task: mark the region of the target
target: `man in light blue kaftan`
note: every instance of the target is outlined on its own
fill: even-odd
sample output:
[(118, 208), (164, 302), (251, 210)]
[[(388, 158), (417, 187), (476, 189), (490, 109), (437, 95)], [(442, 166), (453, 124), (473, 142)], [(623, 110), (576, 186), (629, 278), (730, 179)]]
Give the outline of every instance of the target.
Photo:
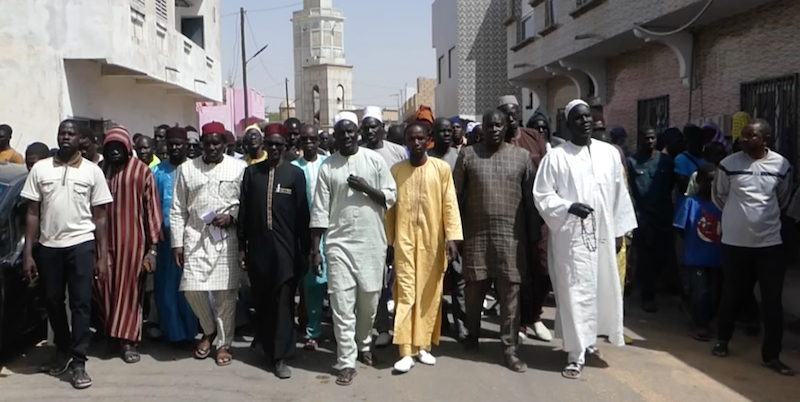
[(198, 332), (198, 320), (179, 288), (183, 270), (177, 265), (173, 256), (170, 234), (170, 222), (169, 215), (172, 204), (174, 188), (178, 166), (187, 160), (187, 133), (181, 129), (168, 132), (166, 141), (169, 154), (169, 159), (162, 162), (153, 168), (153, 172), (161, 202), (164, 219), (164, 232), (158, 250), (157, 268), (154, 274), (154, 287), (156, 305), (159, 313), (160, 327), (164, 337), (167, 341), (175, 343), (184, 342), (193, 342)]
[[(308, 321), (306, 325), (306, 337), (304, 349), (309, 350), (316, 350), (321, 332), (322, 309), (327, 287), (327, 262), (324, 255), (324, 240), (320, 244), (319, 251), (322, 257), (322, 270), (321, 275), (317, 275), (315, 270), (311, 269), (306, 273), (302, 284), (305, 294), (305, 306), (307, 311)], [(307, 194), (309, 210), (312, 208), (315, 189), (320, 167), (327, 156), (318, 154), (319, 138), (318, 130), (312, 125), (305, 125), (301, 128), (300, 137), (300, 145), (304, 156), (291, 162), (302, 170), (306, 178)]]

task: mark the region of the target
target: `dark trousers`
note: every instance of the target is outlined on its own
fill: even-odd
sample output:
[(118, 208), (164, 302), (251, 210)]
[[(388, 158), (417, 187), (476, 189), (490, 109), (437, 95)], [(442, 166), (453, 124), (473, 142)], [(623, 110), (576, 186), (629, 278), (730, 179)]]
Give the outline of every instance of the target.
[[(75, 246), (64, 248), (52, 248), (41, 246), (39, 250), (38, 269), (42, 281), (47, 312), (53, 330), (57, 353), (62, 357), (72, 357), (72, 367), (84, 367), (87, 360), (87, 352), (91, 339), (90, 327), (95, 265), (95, 241), (89, 241)], [(67, 319), (65, 304), (67, 286), (69, 291), (69, 306), (72, 314), (71, 329)]]
[(296, 346), (296, 332), (294, 328), (294, 298), (296, 291), (296, 286), (291, 280), (277, 287), (265, 286), (263, 294), (259, 296), (258, 311), (257, 337), (267, 358), (276, 361), (293, 357)]
[(385, 285), (381, 292), (381, 294), (375, 319), (374, 328), (378, 333), (388, 333), (393, 327), (393, 321), (388, 309), (387, 302), (392, 299), (392, 295), (391, 290), (394, 283), (394, 270), (391, 266), (387, 268)]
[(521, 286), (520, 297), (521, 325), (530, 326), (541, 320), (542, 309), (551, 289), (551, 284), (549, 276), (538, 272), (531, 272), (527, 281)]
[[(447, 286), (449, 286), (451, 297), (451, 310), (458, 340), (465, 341), (468, 336), (468, 332), (465, 321), (466, 319), (466, 299), (465, 295), (466, 285), (466, 281), (462, 275), (460, 266), (461, 260), (449, 263), (447, 278)], [(446, 317), (442, 318), (446, 321)]]
[(500, 306), (500, 313), (501, 327), (500, 336), (505, 355), (516, 355), (519, 325), (520, 325), (519, 303), (520, 284), (510, 282), (505, 279), (498, 278), (479, 281), (467, 281), (465, 290), (466, 302), (466, 320), (469, 342), (477, 343), (480, 336), (481, 322), (481, 316), (484, 298), (491, 287), (493, 280)]
[(637, 255), (636, 277), (641, 291), (641, 297), (644, 302), (655, 301), (656, 295), (657, 283), (664, 269), (672, 259), (673, 247), (671, 227), (662, 227), (650, 224), (643, 224), (635, 232), (634, 239)]
[(748, 248), (723, 245), (723, 267), (724, 281), (718, 321), (718, 339), (725, 342), (731, 340), (735, 327), (735, 321), (737, 313), (740, 309), (740, 303), (747, 300), (752, 293), (752, 281), (748, 279), (755, 271), (759, 283), (762, 302), (762, 315), (765, 333), (762, 346), (762, 359), (766, 362), (778, 358), (781, 351), (784, 325), (783, 320), (782, 294), (785, 271), (784, 248), (780, 246), (757, 248)]
[(685, 269), (690, 276), (692, 320), (696, 328), (707, 328), (710, 322), (714, 317), (718, 309), (721, 295), (722, 283), (722, 275), (721, 268), (715, 267), (686, 266)]

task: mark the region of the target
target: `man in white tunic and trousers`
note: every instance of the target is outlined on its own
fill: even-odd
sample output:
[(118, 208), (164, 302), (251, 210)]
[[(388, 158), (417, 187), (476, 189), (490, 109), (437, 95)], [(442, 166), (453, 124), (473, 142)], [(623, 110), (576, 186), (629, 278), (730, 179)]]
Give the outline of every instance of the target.
[(384, 213), (393, 206), (396, 200), (396, 184), (384, 159), (372, 150), (358, 147), (358, 120), (353, 112), (343, 112), (335, 117), (334, 139), (339, 151), (326, 159), (319, 170), (310, 222), (312, 233), (312, 264), (320, 276), (322, 259), (319, 250), (319, 244), (324, 233), (324, 250), (327, 263), (328, 286), (333, 314), (334, 331), (337, 343), (337, 385), (350, 385), (356, 374), (356, 359), (371, 367), (374, 362), (370, 348), (373, 325), (384, 281), (384, 270), (387, 252), (387, 240), (384, 224)]
[(178, 168), (170, 219), (172, 244), (177, 264), (184, 269), (179, 291), (184, 292), (187, 301), (200, 322), (203, 332), (203, 337), (196, 347), (195, 358), (203, 359), (209, 356), (213, 342), (217, 342), (216, 364), (220, 366), (230, 365), (232, 358), (230, 350), (234, 335), (237, 293), (243, 271), (239, 264), (235, 219), (238, 215), (240, 191), (243, 175), (247, 165), (244, 161), (225, 155), (226, 143), (224, 126), (216, 121), (203, 126), (201, 140), (203, 151), (202, 157), (187, 161)]
[(607, 335), (610, 343), (623, 346), (623, 303), (616, 256), (621, 246), (624, 234), (637, 227), (636, 217), (624, 178), (624, 170), (617, 149), (606, 143), (591, 140), (593, 121), (588, 103), (576, 99), (566, 106), (565, 113), (572, 140), (549, 151), (543, 159), (536, 176), (533, 193), (536, 205), (549, 229), (548, 266), (554, 289), (557, 304), (556, 335), (563, 339), (563, 348), (568, 354), (568, 365), (562, 373), (565, 378), (576, 379), (580, 377), (587, 353), (600, 358), (600, 353), (595, 345), (598, 335)]

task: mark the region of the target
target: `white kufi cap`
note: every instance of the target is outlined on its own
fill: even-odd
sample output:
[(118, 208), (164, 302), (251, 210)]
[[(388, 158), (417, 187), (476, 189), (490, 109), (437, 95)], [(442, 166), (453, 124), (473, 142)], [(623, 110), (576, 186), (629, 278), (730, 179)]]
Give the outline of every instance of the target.
[(380, 107), (374, 106), (367, 106), (364, 110), (364, 114), (362, 120), (370, 117), (374, 118), (382, 123), (383, 123), (383, 119), (382, 110)]
[(580, 99), (575, 99), (567, 104), (564, 110), (566, 120), (567, 119), (568, 119), (570, 111), (576, 107), (580, 105), (586, 106), (588, 108), (589, 106), (590, 105), (586, 102)]
[(359, 125), (358, 119), (356, 114), (352, 112), (347, 111), (343, 111), (336, 115), (334, 119), (334, 126), (338, 124), (342, 121), (349, 121), (353, 123), (357, 126)]

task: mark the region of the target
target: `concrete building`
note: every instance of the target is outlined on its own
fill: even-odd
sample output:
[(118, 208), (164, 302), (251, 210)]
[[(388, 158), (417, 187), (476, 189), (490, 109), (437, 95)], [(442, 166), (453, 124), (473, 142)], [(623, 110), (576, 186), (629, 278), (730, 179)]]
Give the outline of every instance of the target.
[(332, 0), (303, 0), (303, 10), (294, 12), (292, 20), (293, 28), (295, 83), (295, 99), (296, 115), (301, 121), (318, 123), (322, 128), (332, 128), (334, 116), (340, 111), (353, 109), (352, 67), (346, 64), (344, 48), (344, 16), (341, 10), (333, 9)]
[(435, 92), (435, 107), (437, 116), (482, 115), (485, 111), (496, 107), (497, 98), (502, 95), (519, 94), (519, 89), (509, 84), (506, 77), (507, 67), (507, 37), (504, 22), (507, 18), (506, 2), (502, 0), (434, 0), (432, 7), (432, 44), (436, 51), (437, 75), (437, 84)]
[(279, 105), (279, 114), (282, 122), (292, 117), (297, 117), (295, 104), (296, 103), (292, 102), (290, 107), (287, 107), (286, 101), (282, 101)]
[(0, 109), (0, 120), (14, 126), (13, 147), (23, 150), (30, 142), (39, 141), (54, 146), (56, 130), (61, 119), (74, 118), (100, 132), (113, 123), (123, 124), (132, 132), (153, 133), (153, 127), (162, 124), (196, 124), (196, 101), (221, 101), (220, 46), (220, 0), (127, 0), (107, 1), (85, 0), (2, 0), (0, 4), (0, 15), (4, 17), (0, 29), (0, 90), (7, 96)]
[(222, 102), (200, 102), (196, 104), (197, 116), (197, 128), (200, 129), (205, 124), (214, 121), (222, 122), (228, 130), (232, 131), (235, 135), (239, 136), (243, 134), (245, 128), (254, 122), (266, 120), (265, 97), (257, 91), (251, 88), (248, 89), (248, 98), (250, 115), (246, 120), (244, 112), (244, 90), (240, 88), (238, 89), (227, 87), (222, 89)]
[(430, 107), (436, 116), (436, 92), (437, 82), (436, 78), (419, 77), (417, 80), (417, 85), (416, 92), (405, 101), (402, 108), (402, 115), (403, 119), (407, 119), (413, 116), (419, 109), (419, 107), (424, 105)]
[[(800, 17), (800, 2), (792, 0), (755, 0), (715, 1), (702, 13), (706, 0), (643, 1), (639, 0), (509, 0), (508, 51), (508, 78), (514, 84), (524, 88), (523, 101), (526, 117), (540, 106), (564, 132), (563, 107), (573, 98), (584, 98), (604, 117), (607, 125), (620, 125), (627, 129), (630, 141), (635, 142), (637, 129), (648, 125), (660, 129), (711, 120), (718, 122), (730, 134), (731, 115), (743, 110), (755, 117), (766, 118), (775, 128), (778, 150), (793, 162), (797, 163), (798, 107), (798, 73), (800, 69), (800, 42), (794, 39), (797, 33), (796, 22)], [(691, 22), (687, 30), (677, 29)], [(677, 31), (667, 35), (652, 33)]]

